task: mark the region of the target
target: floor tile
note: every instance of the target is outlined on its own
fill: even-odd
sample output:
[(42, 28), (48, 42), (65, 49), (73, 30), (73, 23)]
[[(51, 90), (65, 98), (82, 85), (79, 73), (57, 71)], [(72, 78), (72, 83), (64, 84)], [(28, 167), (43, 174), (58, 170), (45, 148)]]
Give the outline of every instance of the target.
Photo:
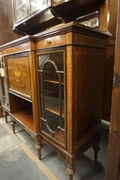
[(20, 138), (14, 134), (10, 134), (1, 138), (0, 139), (0, 153), (2, 153), (2, 152), (7, 150), (21, 143), (22, 142)]

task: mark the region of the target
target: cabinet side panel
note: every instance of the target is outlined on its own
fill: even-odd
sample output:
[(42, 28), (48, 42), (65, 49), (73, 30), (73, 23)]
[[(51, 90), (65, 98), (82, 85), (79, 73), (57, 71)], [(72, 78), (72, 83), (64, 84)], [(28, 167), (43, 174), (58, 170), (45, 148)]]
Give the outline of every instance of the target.
[(103, 88), (104, 66), (104, 50), (95, 48), (85, 47), (73, 47), (74, 51), (73, 49), (74, 55), (73, 53), (72, 68), (73, 77), (72, 86), (72, 113), (73, 129), (74, 133), (73, 134), (74, 138), (73, 151), (75, 151), (79, 148), (87, 143), (98, 134), (100, 133), (101, 125), (101, 117), (103, 93)]

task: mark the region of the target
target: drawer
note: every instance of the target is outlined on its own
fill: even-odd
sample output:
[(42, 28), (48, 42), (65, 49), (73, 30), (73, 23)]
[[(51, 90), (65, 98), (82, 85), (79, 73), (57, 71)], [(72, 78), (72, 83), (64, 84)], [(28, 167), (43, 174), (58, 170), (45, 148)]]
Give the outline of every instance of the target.
[(43, 39), (45, 40), (41, 40), (37, 42), (36, 41), (35, 47), (36, 45), (36, 49), (46, 48), (54, 46), (54, 47), (57, 46), (65, 45), (67, 42), (67, 35), (65, 34), (61, 35), (60, 35), (49, 38)]

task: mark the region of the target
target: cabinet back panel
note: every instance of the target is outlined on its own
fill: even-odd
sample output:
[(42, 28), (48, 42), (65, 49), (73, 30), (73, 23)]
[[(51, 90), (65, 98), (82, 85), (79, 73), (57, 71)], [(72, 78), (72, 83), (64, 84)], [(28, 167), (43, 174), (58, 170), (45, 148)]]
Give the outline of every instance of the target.
[(9, 93), (10, 105), (10, 109), (11, 113), (16, 112), (22, 111), (28, 109), (32, 109), (32, 105), (31, 102), (29, 102), (19, 97), (18, 97), (15, 95)]

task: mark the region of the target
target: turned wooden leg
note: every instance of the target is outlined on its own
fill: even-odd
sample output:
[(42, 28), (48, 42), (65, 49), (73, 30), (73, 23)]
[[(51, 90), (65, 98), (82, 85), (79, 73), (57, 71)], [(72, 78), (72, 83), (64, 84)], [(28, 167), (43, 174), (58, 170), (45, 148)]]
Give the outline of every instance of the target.
[(3, 116), (5, 117), (6, 123), (8, 123), (8, 118), (7, 120), (8, 113), (7, 112), (3, 112)]
[(38, 157), (40, 161), (41, 159), (41, 143), (39, 135), (37, 138), (36, 136), (36, 143), (35, 148), (36, 148), (38, 152)]
[(12, 127), (14, 135), (15, 133), (15, 121), (11, 121), (10, 123)]
[(97, 145), (93, 145), (94, 153), (94, 160), (96, 163), (98, 156), (98, 152), (100, 149), (100, 148), (99, 144), (95, 144)]
[(66, 172), (67, 172), (69, 176), (69, 180), (73, 180), (73, 176), (75, 172), (75, 170), (74, 165), (67, 164), (69, 165), (68, 166), (66, 170)]

